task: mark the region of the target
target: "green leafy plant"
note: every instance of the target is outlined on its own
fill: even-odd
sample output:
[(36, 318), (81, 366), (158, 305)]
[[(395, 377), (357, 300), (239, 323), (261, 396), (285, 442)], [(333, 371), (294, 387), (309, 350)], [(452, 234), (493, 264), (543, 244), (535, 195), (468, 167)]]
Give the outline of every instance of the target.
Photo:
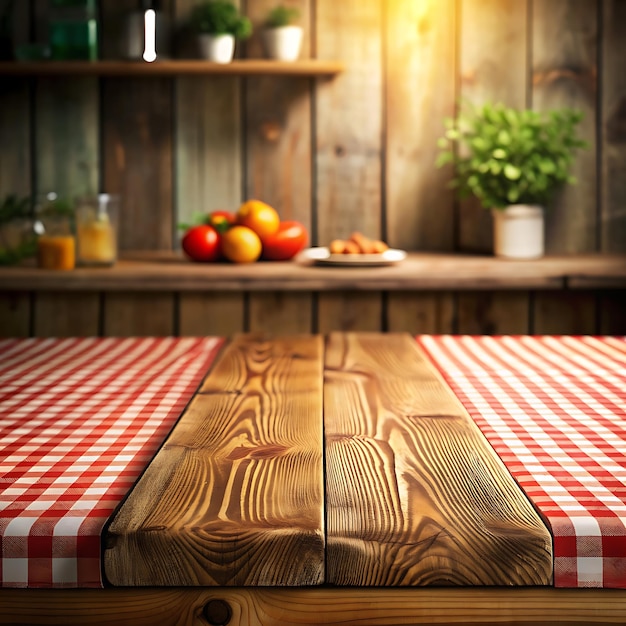
[(36, 237), (32, 225), (32, 202), (30, 196), (21, 197), (15, 194), (9, 194), (0, 203), (0, 265), (7, 265), (16, 263), (23, 259), (34, 255), (36, 251)]
[(499, 104), (488, 103), (481, 106), (465, 105), (456, 120), (446, 119), (446, 133), (439, 141), (440, 153), (437, 160), (438, 167), (451, 162), (456, 169), (451, 185), (459, 190), (460, 196), (475, 195), (485, 209), (503, 209), (510, 204), (529, 204), (548, 205), (555, 192), (564, 184), (577, 182), (570, 172), (576, 150), (586, 147), (586, 143), (577, 137), (577, 126), (582, 119), (582, 112), (572, 109), (551, 110), (543, 114), (530, 110), (519, 110)]
[(191, 24), (198, 33), (217, 35), (231, 34), (236, 38), (242, 40), (248, 38), (252, 32), (252, 24), (248, 18), (240, 14), (236, 6), (231, 2), (227, 0), (210, 0), (197, 5), (192, 9), (191, 18)]
[(272, 9), (267, 16), (265, 22), (265, 26), (268, 28), (274, 28), (286, 26), (291, 24), (300, 17), (300, 10), (296, 7), (288, 7), (283, 5), (279, 5)]

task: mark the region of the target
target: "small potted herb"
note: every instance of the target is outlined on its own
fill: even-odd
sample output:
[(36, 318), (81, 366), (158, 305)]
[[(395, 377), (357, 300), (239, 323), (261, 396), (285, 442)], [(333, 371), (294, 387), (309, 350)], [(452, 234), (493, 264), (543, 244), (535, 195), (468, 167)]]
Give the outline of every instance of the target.
[(576, 183), (570, 172), (576, 151), (587, 144), (577, 137), (577, 126), (582, 118), (582, 112), (572, 109), (552, 110), (545, 113), (509, 108), (501, 104), (487, 103), (481, 106), (466, 105), (456, 120), (446, 119), (447, 132), (439, 141), (441, 152), (437, 160), (438, 167), (451, 162), (456, 170), (452, 183), (462, 196), (474, 195), (484, 208), (492, 211), (494, 222), (494, 250), (497, 256), (516, 258), (537, 258), (544, 254), (544, 208), (548, 207), (557, 190), (564, 185)]
[(191, 15), (191, 25), (199, 37), (199, 46), (201, 56), (211, 61), (224, 64), (231, 62), (234, 55), (235, 41), (247, 39), (252, 34), (252, 25), (248, 18), (240, 14), (236, 6), (228, 0), (209, 0), (196, 5), (193, 9)]
[(266, 18), (262, 32), (262, 38), (265, 51), (268, 58), (284, 61), (295, 61), (299, 56), (302, 42), (303, 28), (295, 23), (300, 16), (299, 8), (282, 5), (278, 5), (269, 12)]

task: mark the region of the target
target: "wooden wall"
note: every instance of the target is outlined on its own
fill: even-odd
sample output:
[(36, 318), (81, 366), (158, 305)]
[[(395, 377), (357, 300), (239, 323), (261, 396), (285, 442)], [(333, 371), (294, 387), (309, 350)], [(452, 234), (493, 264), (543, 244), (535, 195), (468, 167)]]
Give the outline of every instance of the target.
[[(75, 194), (99, 189), (122, 194), (121, 248), (157, 249), (178, 247), (176, 225), (198, 210), (233, 209), (245, 198), (258, 197), (274, 205), (284, 218), (297, 218), (309, 226), (313, 245), (359, 230), (407, 250), (491, 252), (491, 217), (470, 201), (457, 202), (446, 186), (451, 171), (433, 168), (444, 117), (453, 115), (460, 97), (478, 102), (488, 99), (539, 109), (569, 105), (582, 108), (586, 115), (582, 130), (591, 147), (576, 162), (579, 185), (565, 190), (548, 215), (547, 248), (550, 253), (626, 252), (626, 80), (622, 62), (626, 55), (626, 1), (612, 0), (288, 0), (301, 8), (306, 34), (303, 56), (344, 60), (347, 71), (332, 79), (238, 77), (0, 79), (0, 193), (55, 190)], [(86, 334), (109, 334), (145, 331), (164, 333), (191, 333), (236, 328), (329, 329), (337, 326), (488, 332), (606, 330), (602, 320), (621, 316), (605, 302), (622, 302), (622, 293), (515, 293), (249, 293), (233, 294), (28, 294), (2, 296), (6, 304), (27, 312), (19, 326), (31, 334), (62, 334), (76, 329), (79, 319)], [(136, 5), (135, 0), (101, 0), (102, 56), (115, 59), (121, 18)], [(181, 28), (195, 0), (167, 0), (161, 4)], [(257, 24), (275, 0), (240, 0), (240, 6)], [(24, 38), (31, 17), (39, 28), (42, 12), (29, 17), (26, 2), (18, 3), (17, 32)], [(257, 36), (238, 49), (239, 56), (262, 56)]]

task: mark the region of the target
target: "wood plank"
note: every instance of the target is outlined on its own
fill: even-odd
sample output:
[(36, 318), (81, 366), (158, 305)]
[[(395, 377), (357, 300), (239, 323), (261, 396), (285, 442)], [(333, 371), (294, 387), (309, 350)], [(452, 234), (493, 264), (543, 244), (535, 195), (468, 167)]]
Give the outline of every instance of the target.
[(244, 309), (244, 293), (228, 292), (215, 292), (209, 295), (204, 293), (186, 292), (179, 295), (179, 311), (178, 315), (179, 323), (178, 335), (183, 336), (200, 336), (211, 335), (227, 337), (244, 331), (245, 314)]
[(318, 294), (318, 327), (317, 331), (324, 334), (333, 331), (341, 330), (346, 331), (383, 331), (383, 316), (382, 293), (369, 293), (350, 291), (339, 291), (337, 292), (326, 292)]
[(533, 4), (532, 40), (533, 70), (532, 103), (535, 110), (544, 111), (569, 107), (581, 110), (585, 116), (579, 128), (580, 135), (588, 142), (589, 148), (580, 152), (571, 173), (578, 178), (578, 184), (566, 186), (556, 197), (546, 212), (546, 252), (555, 254), (589, 252), (596, 250), (598, 228), (597, 217), (597, 180), (594, 174), (597, 162), (596, 142), (597, 76), (598, 5), (595, 0), (581, 3), (574, 0), (551, 0)]
[[(103, 78), (101, 82), (102, 97), (103, 175), (102, 185), (105, 191), (120, 195), (119, 249), (171, 249), (173, 241), (173, 141), (172, 137), (173, 115), (173, 99), (171, 78), (148, 75), (144, 80), (138, 81), (112, 77)], [(103, 39), (103, 58), (120, 59), (119, 45), (125, 16), (138, 7), (134, 0), (121, 0), (114, 2), (109, 0), (101, 5), (102, 31), (110, 34)], [(171, 14), (171, 0), (159, 3), (166, 14)]]
[(376, 586), (471, 585), (549, 585), (552, 578), (551, 536), (529, 502), (461, 404), (410, 335), (388, 334), (333, 333), (328, 339), (325, 357), (324, 422), (326, 443), (327, 541), (327, 582), (338, 585)]
[(31, 193), (31, 166), (30, 143), (31, 138), (29, 121), (30, 111), (29, 84), (27, 80), (19, 79), (0, 81), (0, 147), (0, 191), (2, 199), (6, 194), (13, 193), (25, 196)]
[(525, 291), (500, 291), (496, 292), (478, 291), (458, 294), (458, 321), (457, 332), (461, 334), (493, 335), (506, 334), (528, 334), (530, 330), (530, 300), (529, 293)]
[(273, 292), (258, 292), (249, 294), (249, 331), (254, 332), (263, 332), (278, 336), (303, 333), (311, 333), (313, 329), (312, 317), (313, 313), (313, 298), (311, 293), (288, 293), (275, 291)]
[[(264, 59), (236, 59), (228, 64), (220, 64), (202, 60), (177, 59), (173, 60), (161, 60), (157, 63), (110, 60), (103, 60), (95, 62), (87, 61), (78, 61), (12, 62), (0, 62), (0, 76), (97, 76), (144, 77), (157, 76), (208, 75), (253, 76), (266, 75), (304, 77), (330, 77), (345, 71), (345, 64), (342, 60), (324, 59), (302, 59), (293, 62)], [(105, 49), (109, 49), (113, 55), (118, 55), (116, 43), (121, 40), (112, 35), (105, 38)], [(136, 5), (131, 2), (131, 10)]]
[(104, 561), (107, 578), (115, 585), (191, 585), (195, 586), (266, 585), (310, 585), (322, 583), (324, 572), (323, 472), (322, 461), (322, 344), (321, 337), (295, 337), (269, 342), (242, 335), (227, 346), (171, 434), (108, 528)]
[[(252, 77), (246, 81), (245, 116), (246, 140), (246, 169), (245, 192), (246, 198), (257, 198), (268, 203), (278, 211), (282, 219), (292, 219), (300, 221), (310, 230), (312, 219), (311, 211), (312, 169), (311, 142), (311, 81), (304, 79), (266, 77), (262, 78)], [(262, 22), (270, 10), (276, 6), (275, 0), (256, 0), (247, 7), (247, 14), (257, 27), (256, 33), (247, 44), (246, 51), (249, 56), (263, 56), (263, 51), (260, 36)], [(304, 28), (304, 34), (301, 55), (305, 59), (310, 53), (309, 43), (311, 28), (308, 18), (311, 11), (310, 0), (292, 0), (287, 4), (300, 10), (299, 24)]]
[(33, 307), (34, 329), (34, 337), (81, 337), (98, 336), (100, 324), (100, 297), (98, 293), (92, 292), (77, 293), (49, 292), (41, 292), (36, 294)]
[(71, 200), (81, 195), (97, 193), (99, 186), (99, 130), (98, 117), (99, 113), (97, 80), (93, 78), (78, 78), (68, 81), (45, 78), (37, 81), (36, 102), (36, 134), (35, 163), (37, 175), (37, 192), (41, 194), (53, 191), (65, 198)]
[[(176, 219), (178, 223), (190, 223), (195, 212), (208, 212), (220, 209), (234, 211), (242, 201), (242, 136), (241, 113), (241, 83), (236, 77), (228, 76), (207, 77), (194, 76), (178, 78), (175, 82), (175, 115)], [(182, 31), (192, 8), (196, 4), (195, 0), (175, 0), (175, 18)], [(194, 35), (188, 33), (188, 37), (195, 42)], [(187, 42), (190, 48), (195, 47)]]
[(534, 294), (533, 320), (532, 329), (533, 334), (572, 334), (576, 335), (583, 334), (594, 334), (598, 332), (597, 325), (597, 305), (595, 292), (570, 291), (566, 292), (547, 291)]
[(409, 250), (452, 250), (454, 246), (454, 193), (445, 185), (451, 174), (451, 169), (435, 169), (433, 165), (438, 153), (437, 140), (444, 132), (442, 119), (453, 116), (455, 103), (455, 34), (457, 17), (454, 0), (444, 0), (428, 3), (411, 0), (395, 0), (384, 3), (386, 9), (385, 58), (386, 86), (386, 152), (385, 169), (386, 191), (387, 241), (392, 247)]
[[(284, 626), (289, 623), (307, 626), (402, 626), (421, 624), (458, 625), (462, 624), (539, 626), (584, 624), (588, 626), (622, 624), (626, 608), (626, 590), (530, 588), (425, 588), (346, 588), (338, 589), (324, 587), (304, 589), (197, 588), (191, 589), (88, 589), (74, 590), (0, 589), (0, 624), (33, 623), (48, 625), (97, 626), (119, 626), (120, 622), (141, 626), (198, 626), (207, 622), (201, 616), (225, 607), (232, 614), (228, 626)], [(227, 623), (217, 618), (212, 623)]]
[(432, 254), (410, 254), (404, 262), (394, 267), (368, 268), (310, 267), (290, 262), (247, 264), (211, 264), (191, 263), (171, 252), (147, 252), (128, 255), (113, 267), (105, 269), (79, 268), (71, 272), (51, 272), (26, 265), (4, 268), (0, 271), (0, 289), (4, 290), (137, 291), (141, 292), (186, 291), (331, 291), (364, 292), (421, 290), (432, 291), (563, 289), (569, 286), (584, 289), (623, 284), (626, 277), (626, 256), (593, 255), (546, 257), (533, 261), (515, 261), (476, 256)]
[[(460, 52), (460, 98), (480, 105), (486, 101), (502, 102), (508, 106), (525, 108), (527, 100), (527, 0), (461, 0), (460, 25), (461, 29)], [(474, 198), (460, 201), (458, 221), (458, 250), (491, 252), (493, 248), (491, 214), (482, 208)]]
[(103, 332), (104, 336), (171, 336), (176, 335), (174, 324), (174, 297), (172, 293), (162, 292), (146, 292), (142, 293), (126, 292), (105, 293), (104, 300), (104, 309)]
[(0, 295), (0, 337), (28, 337), (30, 333), (31, 305), (31, 298), (29, 293), (25, 292), (2, 292)]
[(313, 240), (314, 244), (328, 245), (333, 238), (347, 238), (355, 229), (375, 239), (381, 236), (382, 216), (381, 212), (382, 198), (381, 184), (382, 162), (382, 55), (380, 31), (382, 20), (382, 3), (357, 0), (342, 0), (339, 13), (336, 0), (316, 0), (315, 36), (317, 55), (322, 59), (340, 58), (346, 62), (347, 71), (331, 82), (317, 84), (315, 109), (316, 127), (315, 151), (317, 180), (314, 191), (317, 199), (317, 216)]
[(600, 322), (599, 333), (606, 335), (626, 335), (626, 290), (607, 290), (599, 294), (599, 308)]
[(626, 4), (619, 0), (602, 0), (603, 31), (602, 66), (602, 110), (601, 131), (602, 135), (601, 202), (601, 250), (605, 252), (626, 252), (626, 178), (623, 174), (626, 160), (626, 76), (623, 65), (623, 60), (626, 56)]
[(419, 334), (450, 334), (455, 332), (455, 295), (450, 292), (409, 292), (402, 291), (387, 293), (387, 308), (388, 330), (392, 332), (407, 332), (414, 335)]

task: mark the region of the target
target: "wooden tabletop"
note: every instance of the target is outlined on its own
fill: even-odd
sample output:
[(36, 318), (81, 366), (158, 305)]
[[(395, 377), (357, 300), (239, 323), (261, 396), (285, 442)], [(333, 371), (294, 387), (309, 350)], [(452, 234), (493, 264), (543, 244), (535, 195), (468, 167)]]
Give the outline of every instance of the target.
[(323, 267), (291, 262), (264, 262), (240, 265), (225, 263), (191, 263), (178, 254), (170, 252), (129, 252), (112, 268), (79, 268), (66, 272), (42, 270), (30, 265), (0, 268), (0, 290), (15, 291), (33, 290), (106, 291), (124, 290), (141, 291), (265, 291), (304, 291), (363, 290), (368, 291), (508, 289), (626, 288), (626, 256), (608, 255), (585, 255), (550, 257), (529, 261), (503, 260), (495, 257), (474, 255), (410, 253), (407, 259), (396, 265), (385, 267)]
[(112, 522), (105, 538), (105, 573), (111, 584), (125, 586), (311, 586), (325, 582), (340, 586), (511, 585), (549, 585), (552, 577), (551, 537), (544, 524), (449, 388), (410, 335), (351, 333), (334, 333), (327, 337), (306, 336), (271, 339), (243, 335), (228, 343), (181, 419)]

